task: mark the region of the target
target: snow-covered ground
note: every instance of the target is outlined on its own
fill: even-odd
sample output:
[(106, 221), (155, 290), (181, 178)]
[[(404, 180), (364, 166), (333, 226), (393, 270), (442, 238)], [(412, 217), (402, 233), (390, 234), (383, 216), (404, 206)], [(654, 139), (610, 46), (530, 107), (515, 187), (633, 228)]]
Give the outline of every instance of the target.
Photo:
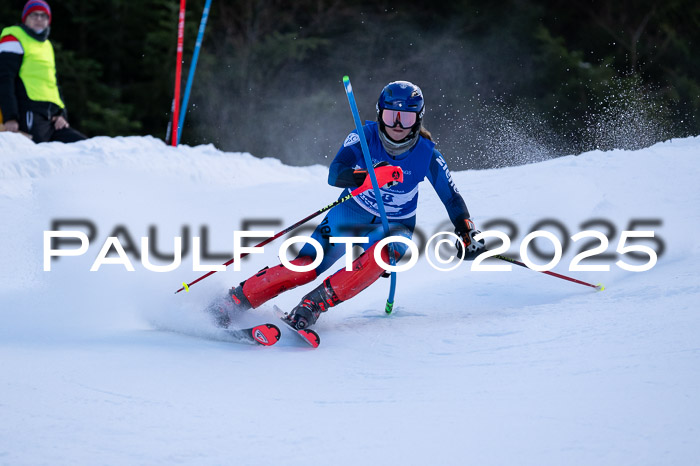
[[(163, 274), (146, 270), (138, 258), (141, 237), (149, 236), (161, 253), (172, 253), (174, 236), (207, 236), (209, 252), (231, 257), (233, 231), (244, 229), (243, 220), (278, 220), (277, 225), (251, 227), (278, 231), (333, 201), (340, 191), (327, 185), (324, 166), (297, 168), (239, 153), (223, 153), (210, 146), (172, 148), (153, 138), (95, 138), (72, 145), (56, 143), (36, 145), (16, 134), (0, 134), (0, 464), (263, 464), (694, 465), (700, 457), (700, 244), (700, 137), (663, 142), (641, 151), (592, 152), (519, 167), (453, 174), (479, 227), (499, 218), (513, 221), (519, 232), (496, 226), (511, 236), (514, 256), (524, 236), (541, 220), (554, 219), (566, 228), (568, 237), (590, 227), (610, 236), (609, 253), (615, 253), (622, 230), (653, 230), (657, 239), (639, 243), (665, 250), (651, 271), (624, 272), (614, 261), (643, 264), (625, 254), (605, 260), (610, 272), (569, 272), (568, 267), (583, 241), (569, 245), (555, 271), (607, 286), (603, 292), (517, 267), (510, 272), (473, 272), (467, 262), (452, 272), (437, 272), (422, 258), (412, 270), (399, 273), (395, 314), (383, 314), (389, 280), (382, 280), (351, 301), (324, 314), (316, 326), (323, 341), (317, 351), (305, 346), (288, 332), (270, 349), (223, 340), (199, 311), (213, 297), (265, 266), (277, 264), (277, 241), (243, 262), (241, 272), (219, 272), (178, 295), (174, 291), (203, 273), (193, 271), (191, 247), (177, 270)], [(43, 271), (44, 233), (56, 220), (80, 220), (96, 227), (87, 254), (53, 260), (50, 272)], [(428, 182), (422, 186), (418, 222), (426, 237), (445, 227), (446, 214)], [(136, 271), (128, 272), (123, 265), (105, 264), (96, 273), (89, 270), (108, 236), (117, 235)], [(287, 293), (243, 318), (246, 324), (273, 320), (272, 304), (289, 310), (314, 284)], [(84, 225), (60, 227), (89, 232)], [(632, 220), (652, 222), (630, 228)], [(544, 225), (562, 239), (561, 231)]]

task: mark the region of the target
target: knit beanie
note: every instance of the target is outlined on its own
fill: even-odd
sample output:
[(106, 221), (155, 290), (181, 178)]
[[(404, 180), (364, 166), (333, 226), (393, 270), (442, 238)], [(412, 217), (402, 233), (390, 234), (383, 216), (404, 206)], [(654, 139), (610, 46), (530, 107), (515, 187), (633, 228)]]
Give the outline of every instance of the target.
[(49, 23), (50, 25), (51, 21), (51, 11), (50, 7), (46, 1), (40, 0), (29, 0), (25, 5), (22, 14), (22, 23), (24, 23), (28, 15), (32, 13), (37, 11), (42, 12), (48, 15)]

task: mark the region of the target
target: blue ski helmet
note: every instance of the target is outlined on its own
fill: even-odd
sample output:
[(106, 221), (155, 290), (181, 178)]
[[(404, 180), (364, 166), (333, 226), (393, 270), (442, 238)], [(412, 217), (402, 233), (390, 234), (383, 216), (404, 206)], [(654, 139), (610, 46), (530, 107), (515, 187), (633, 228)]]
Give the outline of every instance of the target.
[[(380, 130), (380, 138), (387, 152), (392, 155), (397, 155), (413, 147), (417, 141), (420, 134), (420, 130), (425, 109), (423, 95), (421, 89), (413, 83), (406, 81), (396, 81), (390, 83), (383, 88), (376, 105), (377, 119)], [(399, 111), (417, 112), (417, 117), (415, 123), (411, 126), (411, 130), (407, 136), (401, 141), (394, 141), (386, 134), (386, 126), (382, 120), (382, 111), (385, 109)]]

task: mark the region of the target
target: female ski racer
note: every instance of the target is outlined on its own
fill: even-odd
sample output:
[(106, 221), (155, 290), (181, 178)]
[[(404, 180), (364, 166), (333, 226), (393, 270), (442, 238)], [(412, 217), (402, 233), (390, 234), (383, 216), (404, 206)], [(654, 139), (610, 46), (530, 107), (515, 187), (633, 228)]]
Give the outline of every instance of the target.
[[(363, 127), (377, 179), (390, 180), (399, 167), (403, 174), (403, 183), (388, 182), (380, 189), (389, 223), (391, 235), (411, 238), (415, 227), (419, 183), (427, 177), (443, 203), (460, 239), (456, 242), (457, 254), (467, 260), (473, 260), (484, 246), (472, 238), (480, 231), (475, 228), (466, 205), (455, 185), (442, 155), (436, 148), (430, 133), (421, 126), (425, 110), (423, 95), (419, 87), (407, 81), (395, 81), (384, 87), (376, 104), (377, 122), (369, 122)], [(313, 281), (345, 254), (346, 245), (342, 243), (331, 243), (329, 238), (344, 236), (369, 237), (369, 243), (359, 244), (366, 250), (352, 264), (352, 271), (347, 271), (344, 267), (328, 277), (317, 287), (302, 298), (300, 303), (286, 316), (287, 323), (297, 329), (304, 329), (314, 324), (323, 311), (353, 297), (373, 283), (385, 272), (374, 258), (375, 244), (385, 236), (373, 189), (368, 189), (329, 211), (311, 236), (321, 244), (324, 253), (322, 262), (313, 270), (305, 272), (294, 272), (281, 264), (271, 268), (265, 268), (230, 290), (224, 298), (215, 299), (206, 310), (215, 317), (217, 325), (227, 327), (236, 312), (258, 307), (283, 292)], [(347, 136), (330, 166), (328, 181), (330, 185), (345, 189), (340, 197), (346, 196), (351, 190), (370, 182), (358, 134), (355, 130)], [(296, 266), (310, 265), (316, 257), (316, 249), (307, 242), (292, 263)], [(403, 255), (408, 247), (402, 243), (392, 243), (397, 262)], [(389, 263), (389, 247), (384, 247), (380, 255), (385, 263)]]

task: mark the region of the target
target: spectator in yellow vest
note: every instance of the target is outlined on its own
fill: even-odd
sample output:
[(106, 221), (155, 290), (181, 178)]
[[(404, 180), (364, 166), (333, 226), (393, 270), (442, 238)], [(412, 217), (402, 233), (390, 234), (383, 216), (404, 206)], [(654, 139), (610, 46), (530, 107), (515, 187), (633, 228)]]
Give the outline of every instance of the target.
[(48, 38), (51, 21), (51, 9), (44, 0), (29, 0), (22, 11), (22, 24), (4, 28), (0, 34), (0, 107), (4, 120), (4, 126), (7, 131), (22, 131), (33, 136), (34, 142), (46, 142), (50, 141), (73, 142), (86, 139), (84, 135), (71, 127), (67, 119), (67, 113), (57, 85), (54, 49)]

